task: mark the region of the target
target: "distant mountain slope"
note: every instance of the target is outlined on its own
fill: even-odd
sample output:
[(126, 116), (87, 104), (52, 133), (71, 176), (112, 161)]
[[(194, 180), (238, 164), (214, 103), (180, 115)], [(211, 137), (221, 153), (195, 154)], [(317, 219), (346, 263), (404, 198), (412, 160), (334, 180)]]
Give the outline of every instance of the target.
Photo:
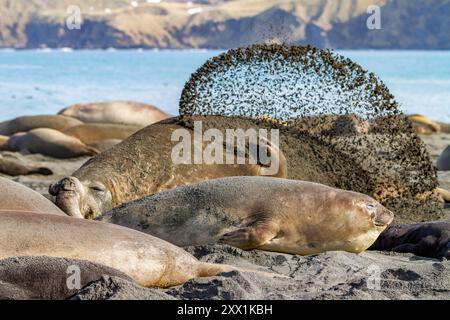
[[(204, 0), (191, 2), (178, 0), (163, 1), (147, 0), (0, 0), (0, 47), (29, 48), (49, 47), (96, 48), (230, 48), (273, 39), (295, 44), (312, 44), (323, 47), (346, 48), (450, 49), (450, 0), (264, 0)], [(365, 12), (371, 3), (381, 6), (382, 30), (370, 30), (365, 26), (369, 15)], [(83, 21), (81, 30), (69, 30), (66, 26), (68, 5), (79, 5)]]

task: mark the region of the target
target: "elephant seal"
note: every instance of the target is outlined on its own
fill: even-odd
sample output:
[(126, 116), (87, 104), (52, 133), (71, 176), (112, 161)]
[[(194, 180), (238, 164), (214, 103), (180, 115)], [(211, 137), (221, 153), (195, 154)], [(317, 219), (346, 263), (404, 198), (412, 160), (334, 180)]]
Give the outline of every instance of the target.
[(350, 191), (341, 190), (310, 182), (264, 177), (228, 177), (180, 187), (134, 201), (116, 208), (98, 219), (107, 222), (117, 224), (148, 233), (171, 242), (179, 246), (188, 246), (214, 243), (218, 241), (244, 249), (256, 249), (294, 254), (305, 255), (337, 250), (359, 253), (371, 246), (378, 236), (393, 220), (393, 214), (372, 198), (368, 196)]
[(5, 174), (11, 176), (28, 175), (32, 174), (51, 175), (53, 174), (52, 170), (46, 167), (28, 165), (19, 159), (15, 160), (8, 159), (0, 155), (0, 173)]
[(100, 152), (103, 152), (109, 149), (122, 142), (122, 140), (116, 139), (105, 139), (107, 140), (102, 140), (89, 144), (90, 147), (92, 147)]
[(0, 135), (0, 151), (3, 150), (5, 150), (7, 145), (8, 139), (9, 141), (9, 136), (6, 136)]
[(417, 133), (422, 134), (428, 134), (437, 133), (441, 132), (441, 126), (436, 122), (432, 120), (425, 116), (417, 114), (415, 114), (408, 117), (413, 124), (413, 126)]
[(85, 144), (90, 145), (99, 141), (113, 139), (123, 140), (127, 138), (142, 128), (140, 126), (130, 125), (113, 124), (97, 123), (88, 123), (63, 130), (62, 132), (70, 136), (77, 138)]
[(0, 177), (0, 211), (10, 210), (19, 211), (33, 211), (37, 213), (55, 214), (56, 215), (66, 216), (66, 214), (60, 210), (57, 206), (40, 194), (33, 190), (25, 186), (5, 178)]
[[(71, 259), (46, 257), (34, 256), (36, 257), (17, 257), (0, 260), (0, 300), (64, 300), (70, 298), (75, 295), (84, 287), (107, 276), (111, 276), (126, 280), (131, 282), (131, 278), (117, 270), (87, 261)], [(79, 278), (75, 278), (75, 272), (79, 272)]]
[(67, 116), (59, 115), (38, 115), (36, 116), (27, 116), (19, 117), (15, 119), (8, 121), (0, 123), (0, 135), (9, 136), (19, 132), (27, 132), (34, 129), (41, 128), (48, 128), (56, 130), (63, 130), (75, 126), (83, 124), (81, 121)]
[[(228, 176), (246, 176), (263, 175), (266, 171), (267, 165), (258, 161), (254, 164), (175, 164), (172, 157), (174, 146), (178, 144), (172, 141), (172, 135), (176, 130), (181, 129), (186, 133), (192, 133), (189, 138), (189, 142), (194, 140), (194, 131), (177, 123), (174, 118), (148, 126), (141, 130), (128, 139), (91, 159), (69, 177), (63, 179), (49, 188), (49, 193), (56, 197), (56, 204), (69, 215), (75, 217), (92, 219), (123, 203), (138, 199), (144, 196), (166, 190), (181, 185)], [(279, 170), (273, 175), (279, 177), (286, 177), (286, 160), (282, 152), (275, 146), (269, 144), (268, 150), (273, 158), (272, 163), (279, 163)], [(234, 153), (228, 153), (234, 158)]]
[(73, 117), (87, 123), (110, 123), (136, 125), (143, 127), (170, 117), (169, 115), (152, 105), (137, 102), (127, 101), (112, 101), (110, 102), (102, 102), (86, 104), (76, 104), (68, 107), (60, 111), (58, 114)]
[(182, 284), (192, 278), (214, 276), (221, 273), (237, 270), (231, 266), (201, 262), (184, 250), (158, 238), (133, 230), (116, 225), (93, 221), (53, 215), (39, 214), (32, 212), (11, 212), (2, 212), (0, 219), (0, 259), (22, 256), (41, 256), (85, 260), (121, 271), (130, 277), (141, 286), (150, 287), (166, 287)]
[(437, 169), (440, 171), (450, 171), (450, 146), (448, 146), (442, 153), (439, 157), (437, 161)]
[(99, 153), (99, 151), (82, 143), (81, 141), (76, 138), (66, 135), (58, 130), (43, 128), (34, 129), (26, 133), (19, 133), (12, 136), (8, 141), (8, 150), (31, 154), (38, 153), (55, 158), (65, 159), (68, 158), (74, 158), (84, 156), (91, 156)]
[(374, 250), (410, 253), (420, 256), (436, 258), (445, 258), (450, 259), (450, 221), (434, 221), (432, 222), (425, 222), (412, 224), (398, 225), (394, 225), (389, 227), (383, 232), (370, 249)]

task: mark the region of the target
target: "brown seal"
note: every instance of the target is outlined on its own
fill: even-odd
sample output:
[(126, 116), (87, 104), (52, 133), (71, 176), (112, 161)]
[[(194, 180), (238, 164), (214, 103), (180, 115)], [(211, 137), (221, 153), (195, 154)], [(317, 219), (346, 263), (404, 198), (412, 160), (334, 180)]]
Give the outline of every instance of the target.
[(22, 161), (18, 159), (14, 159), (14, 160), (6, 158), (0, 154), (0, 173), (11, 176), (28, 175), (34, 174), (49, 175), (53, 174), (52, 170), (46, 167), (31, 165), (29, 165)]
[(37, 214), (30, 212), (3, 212), (0, 216), (0, 259), (22, 256), (41, 256), (85, 260), (121, 271), (130, 277), (141, 286), (150, 287), (167, 287), (181, 284), (193, 278), (214, 276), (221, 273), (237, 269), (227, 265), (215, 264), (200, 262), (193, 256), (182, 249), (155, 237), (133, 230), (119, 226), (100, 222), (53, 215)]
[(228, 177), (180, 187), (131, 202), (114, 209), (99, 219), (148, 233), (181, 246), (199, 245), (213, 243), (220, 241), (244, 249), (257, 249), (303, 255), (339, 250), (359, 253), (371, 246), (378, 236), (393, 220), (393, 214), (372, 198), (368, 196), (350, 191), (341, 190), (310, 182), (264, 177)]
[(86, 104), (76, 104), (68, 107), (60, 111), (59, 114), (76, 118), (87, 123), (111, 123), (135, 125), (143, 127), (167, 118), (170, 116), (153, 105), (129, 101), (112, 101), (110, 102), (101, 102)]
[(43, 213), (60, 215), (64, 216), (67, 215), (49, 200), (35, 191), (20, 184), (5, 178), (0, 177), (0, 211), (8, 210), (21, 211), (33, 211), (37, 213)]
[(101, 280), (104, 276), (111, 276), (130, 281), (131, 279), (123, 273), (117, 270), (87, 261), (61, 258), (41, 257), (16, 257), (0, 260), (0, 300), (62, 300), (70, 298), (75, 295), (84, 287), (95, 281)]
[(58, 130), (63, 130), (75, 126), (82, 124), (81, 121), (67, 116), (59, 115), (39, 115), (35, 116), (27, 116), (19, 117), (15, 119), (8, 121), (0, 123), (0, 135), (9, 136), (19, 132), (26, 132), (34, 129), (41, 128), (48, 128)]
[[(91, 159), (73, 174), (50, 187), (48, 192), (56, 197), (56, 204), (70, 216), (82, 218), (94, 218), (121, 204), (158, 192), (170, 189), (176, 186), (222, 177), (247, 175), (251, 176), (264, 174), (267, 166), (259, 161), (255, 164), (175, 164), (172, 159), (173, 147), (178, 143), (171, 140), (174, 130), (181, 129), (192, 134), (189, 139), (194, 139), (193, 131), (177, 123), (174, 118), (169, 120), (154, 124), (143, 129), (121, 143)], [(286, 160), (282, 152), (275, 146), (268, 145), (269, 152), (279, 164), (279, 170), (273, 175), (279, 177), (286, 177)]]
[(62, 132), (70, 136), (77, 138), (84, 143), (88, 145), (104, 140), (108, 140), (113, 139), (123, 140), (127, 138), (142, 128), (140, 126), (130, 125), (113, 124), (97, 123), (88, 123), (63, 130)]
[(380, 236), (370, 249), (375, 250), (390, 251), (410, 253), (420, 256), (438, 258), (445, 258), (450, 259), (450, 221), (435, 221), (431, 222), (425, 222), (412, 224), (398, 225), (394, 225), (387, 228)]
[(91, 156), (100, 152), (91, 147), (84, 144), (76, 138), (66, 135), (58, 130), (43, 128), (38, 129), (34, 129), (26, 133), (19, 133), (12, 136), (8, 141), (8, 150), (34, 154), (38, 153), (55, 158), (65, 159), (86, 156)]
[(437, 169), (440, 171), (449, 171), (450, 169), (450, 146), (448, 146), (442, 153), (439, 157), (437, 161)]

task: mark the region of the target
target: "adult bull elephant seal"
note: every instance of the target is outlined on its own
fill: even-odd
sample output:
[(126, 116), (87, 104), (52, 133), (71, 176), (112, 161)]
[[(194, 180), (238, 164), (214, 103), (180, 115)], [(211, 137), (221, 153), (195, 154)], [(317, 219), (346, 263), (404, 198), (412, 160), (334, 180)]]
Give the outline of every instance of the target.
[(15, 257), (2, 260), (0, 260), (0, 300), (62, 300), (70, 298), (78, 293), (80, 289), (93, 282), (100, 280), (105, 276), (113, 276), (130, 281), (132, 278), (117, 270), (87, 261), (71, 259), (46, 257)]
[(127, 138), (142, 128), (140, 126), (132, 125), (111, 124), (99, 123), (94, 123), (90, 124), (85, 124), (69, 128), (61, 132), (76, 138), (88, 145), (91, 145), (99, 141), (113, 139), (123, 140)]
[(34, 129), (26, 133), (19, 133), (12, 136), (8, 141), (8, 150), (34, 154), (38, 153), (55, 158), (65, 159), (68, 158), (74, 158), (84, 156), (91, 156), (99, 153), (99, 151), (91, 147), (84, 144), (76, 138), (66, 135), (60, 131), (44, 128), (40, 128), (38, 129)]
[(56, 215), (66, 216), (67, 215), (49, 200), (35, 191), (20, 184), (5, 178), (0, 177), (0, 211), (10, 210), (19, 211), (33, 211), (36, 213), (57, 214)]
[(52, 170), (46, 167), (37, 166), (29, 165), (18, 159), (14, 160), (6, 158), (0, 154), (0, 173), (5, 174), (11, 176), (28, 175), (32, 174), (51, 175), (53, 174)]
[(401, 225), (394, 225), (387, 228), (380, 236), (371, 248), (373, 250), (393, 251), (397, 252), (412, 253), (419, 256), (438, 258), (445, 258), (450, 259), (450, 221), (435, 221)]
[(170, 116), (153, 105), (129, 101), (112, 101), (110, 102), (102, 102), (86, 104), (76, 104), (68, 107), (60, 111), (59, 114), (76, 118), (87, 123), (110, 123), (136, 125), (143, 127), (167, 118)]
[(48, 128), (56, 130), (63, 130), (75, 126), (83, 124), (81, 121), (74, 118), (69, 117), (61, 115), (38, 115), (36, 116), (27, 116), (19, 117), (15, 119), (8, 121), (0, 123), (0, 135), (4, 135), (9, 136), (19, 132), (27, 132), (34, 129), (41, 128)]
[(143, 233), (116, 225), (94, 221), (27, 212), (3, 212), (0, 217), (0, 259), (22, 256), (42, 256), (86, 260), (118, 270), (126, 274), (141, 286), (150, 287), (167, 287), (181, 284), (193, 278), (214, 276), (221, 273), (236, 270), (232, 266), (200, 262), (184, 250), (165, 241)]
[[(94, 218), (121, 204), (155, 193), (178, 186), (221, 177), (248, 175), (246, 176), (264, 175), (267, 171), (267, 164), (258, 161), (254, 164), (175, 164), (172, 158), (172, 153), (178, 142), (172, 141), (172, 134), (179, 128), (185, 133), (191, 134), (188, 142), (195, 140), (193, 131), (182, 126), (173, 119), (165, 121), (146, 127), (128, 139), (91, 159), (69, 177), (63, 179), (49, 188), (49, 193), (56, 197), (56, 204), (70, 216), (82, 218)], [(286, 160), (283, 154), (276, 146), (269, 145), (268, 150), (272, 157), (272, 163), (279, 163), (278, 171), (272, 175), (279, 177), (286, 177)], [(230, 154), (234, 157), (233, 149)]]
[(437, 169), (441, 171), (450, 171), (450, 146), (448, 146), (442, 153), (439, 157), (437, 161)]
[(372, 198), (366, 195), (337, 189), (310, 182), (264, 177), (228, 177), (180, 187), (134, 201), (114, 209), (99, 219), (145, 232), (169, 241), (179, 246), (201, 245), (220, 241), (244, 249), (256, 249), (303, 255), (339, 250), (359, 253), (371, 246), (378, 236), (393, 220), (393, 214)]

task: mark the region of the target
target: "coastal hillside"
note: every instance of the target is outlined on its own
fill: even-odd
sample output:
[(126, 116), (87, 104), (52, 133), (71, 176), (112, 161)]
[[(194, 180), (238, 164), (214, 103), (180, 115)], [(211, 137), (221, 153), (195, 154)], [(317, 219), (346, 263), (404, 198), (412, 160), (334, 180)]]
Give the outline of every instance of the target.
[[(322, 47), (358, 49), (450, 49), (450, 0), (433, 0), (421, 1), (399, 0), (211, 0), (190, 1), (168, 0), (0, 0), (0, 48), (55, 48), (68, 47), (77, 49), (118, 48), (230, 48), (269, 40), (282, 41), (294, 44), (311, 44)], [(381, 29), (369, 30), (366, 24), (368, 17), (367, 8), (374, 4), (381, 8)], [(67, 21), (73, 22), (73, 11), (67, 9), (73, 5), (79, 6), (81, 15), (81, 29), (71, 29), (67, 27)]]

